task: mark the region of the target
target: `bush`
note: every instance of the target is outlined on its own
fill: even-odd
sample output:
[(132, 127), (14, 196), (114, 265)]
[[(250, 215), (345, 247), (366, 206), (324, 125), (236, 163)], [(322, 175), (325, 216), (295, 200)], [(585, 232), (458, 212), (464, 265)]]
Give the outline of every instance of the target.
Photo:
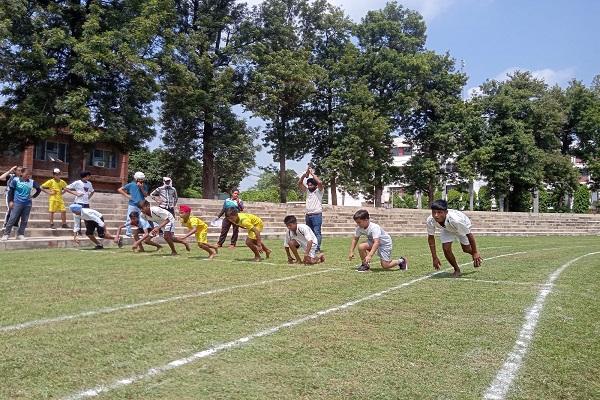
[(468, 200), (468, 196), (455, 189), (448, 190), (447, 196), (448, 208), (459, 210), (465, 210)]
[(482, 186), (479, 190), (476, 197), (476, 204), (475, 209), (479, 211), (491, 211), (491, 194), (489, 188), (486, 186)]
[[(241, 192), (240, 197), (243, 201), (256, 202), (265, 202), (278, 203), (280, 202), (278, 189), (274, 188), (269, 188), (267, 189), (251, 189)], [(287, 201), (303, 201), (302, 197), (295, 191), (288, 191), (287, 197)]]
[(576, 191), (574, 195), (573, 210), (571, 210), (575, 213), (588, 213), (590, 206), (590, 192), (586, 185), (580, 185)]
[(413, 209), (416, 208), (417, 203), (415, 198), (414, 195), (408, 194), (403, 195), (405, 196), (401, 196), (397, 194), (396, 193), (393, 197), (393, 207), (396, 208), (409, 208)]
[(181, 195), (181, 197), (190, 198), (202, 198), (202, 192), (199, 190), (191, 187), (187, 187), (189, 188), (184, 189)]

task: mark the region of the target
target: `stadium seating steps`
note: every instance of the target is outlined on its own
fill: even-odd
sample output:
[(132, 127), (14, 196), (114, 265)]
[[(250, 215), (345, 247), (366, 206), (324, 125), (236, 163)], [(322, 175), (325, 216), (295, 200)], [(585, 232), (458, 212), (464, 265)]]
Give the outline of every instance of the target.
[[(474, 226), (473, 231), (476, 235), (509, 236), (559, 235), (597, 235), (600, 230), (600, 214), (561, 214), (551, 213), (541, 214), (525, 213), (467, 212)], [(25, 240), (15, 240), (16, 231), (13, 227), (13, 236), (8, 241), (0, 242), (0, 249), (47, 248), (72, 247), (72, 229), (57, 229), (53, 230), (49, 228), (47, 208), (47, 196), (42, 193), (38, 198), (34, 199)], [(402, 209), (389, 209), (365, 207), (371, 215), (371, 219), (379, 224), (393, 236), (426, 236), (425, 221), (430, 214), (429, 210)], [(285, 216), (291, 214), (296, 215), (302, 222), (304, 209), (303, 204), (246, 203), (246, 211), (260, 216), (265, 224), (263, 238), (282, 238), (286, 231), (282, 221)], [(352, 216), (360, 207), (333, 206), (324, 205), (324, 216), (322, 232), (324, 236), (350, 236), (354, 232), (355, 226)], [(124, 221), (127, 208), (127, 201), (118, 194), (97, 193), (92, 199), (91, 206), (103, 214), (109, 231), (114, 233), (117, 227)], [(178, 203), (190, 205), (194, 214), (208, 223), (217, 217), (222, 207), (222, 201), (199, 199), (180, 199)], [(208, 235), (211, 242), (216, 242), (220, 232), (220, 228), (210, 226)], [(3, 200), (0, 209), (0, 218), (4, 218), (6, 207)], [(242, 245), (245, 238), (245, 231), (241, 230), (238, 245)], [(67, 222), (72, 228), (73, 222), (72, 215), (67, 214)], [(185, 233), (185, 229), (178, 223), (177, 234)], [(60, 226), (60, 214), (55, 216), (55, 226)], [(67, 195), (65, 199), (67, 204), (71, 197)], [(228, 238), (224, 245), (230, 244)]]

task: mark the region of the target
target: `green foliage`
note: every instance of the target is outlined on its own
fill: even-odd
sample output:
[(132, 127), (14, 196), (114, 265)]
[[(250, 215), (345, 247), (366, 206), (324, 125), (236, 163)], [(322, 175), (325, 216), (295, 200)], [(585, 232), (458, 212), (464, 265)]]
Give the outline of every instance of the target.
[(398, 194), (394, 194), (393, 199), (393, 207), (396, 208), (404, 208), (415, 209), (417, 206), (417, 202), (414, 195), (412, 194), (405, 194), (402, 196)]
[[(181, 173), (174, 174), (175, 164), (172, 155), (167, 151), (163, 149), (156, 149), (151, 151), (144, 149), (129, 153), (129, 180), (133, 179), (133, 174), (137, 171), (144, 172), (147, 182), (152, 189), (162, 185), (162, 177), (169, 176), (173, 179), (173, 185), (178, 189), (178, 193), (183, 197), (198, 197), (197, 194), (201, 192), (201, 172), (202, 168), (199, 161), (192, 159), (188, 160)], [(182, 193), (189, 193), (189, 196), (185, 195)]]
[(447, 200), (449, 209), (450, 208), (459, 210), (463, 210), (468, 207), (469, 198), (468, 194), (463, 193), (455, 189), (450, 189), (447, 194)]
[(481, 173), (486, 177), (493, 192), (498, 196), (506, 195), (509, 209), (515, 211), (528, 211), (530, 202), (529, 193), (543, 182), (562, 187), (567, 192), (573, 184), (573, 167), (568, 164), (568, 160), (560, 154), (561, 143), (557, 136), (564, 115), (560, 105), (560, 94), (555, 90), (549, 91), (546, 84), (542, 81), (534, 78), (530, 73), (516, 71), (506, 82), (488, 81), (481, 86), (482, 96), (477, 97), (475, 101), (487, 120), (482, 136), (481, 146), (476, 152), (480, 161)]
[(542, 189), (539, 189), (539, 212), (541, 213), (545, 213), (549, 212), (550, 202), (550, 195), (548, 191), (544, 188), (540, 188)]
[(3, 39), (0, 43), (0, 80), (3, 84), (3, 94), (10, 112), (6, 115), (8, 127), (15, 138), (35, 140), (49, 137), (59, 129), (67, 129), (77, 142), (88, 143), (103, 141), (115, 143), (125, 149), (135, 148), (155, 134), (150, 105), (156, 91), (155, 77), (157, 69), (153, 59), (155, 37), (166, 17), (169, 2), (127, 0), (116, 2), (87, 2), (87, 7), (77, 2), (51, 2), (43, 1), (27, 2), (9, 0), (0, 2), (0, 24)]
[(574, 194), (573, 207), (572, 211), (575, 213), (588, 213), (590, 209), (590, 198), (591, 194), (589, 190), (586, 185), (580, 185), (577, 189)]
[(477, 197), (475, 209), (479, 211), (490, 211), (492, 203), (491, 201), (492, 197), (488, 186), (482, 186), (477, 193)]

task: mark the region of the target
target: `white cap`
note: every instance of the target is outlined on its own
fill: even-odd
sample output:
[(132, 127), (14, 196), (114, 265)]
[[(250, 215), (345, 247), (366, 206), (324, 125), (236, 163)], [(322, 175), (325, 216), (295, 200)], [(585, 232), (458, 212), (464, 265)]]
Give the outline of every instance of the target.
[(169, 177), (163, 177), (163, 182), (167, 181), (171, 181), (171, 178)]
[(145, 174), (141, 172), (137, 171), (139, 172), (135, 172), (134, 177), (135, 180), (141, 180), (145, 179)]
[(54, 168), (53, 171), (54, 174), (59, 174), (61, 173), (60, 169), (56, 168)]

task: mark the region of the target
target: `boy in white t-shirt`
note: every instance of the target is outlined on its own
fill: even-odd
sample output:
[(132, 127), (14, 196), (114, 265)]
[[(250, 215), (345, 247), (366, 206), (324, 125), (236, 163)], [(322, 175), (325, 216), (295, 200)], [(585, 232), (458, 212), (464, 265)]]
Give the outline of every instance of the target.
[[(286, 233), (284, 241), (284, 246), (288, 259), (288, 263), (303, 263), (309, 265), (320, 263), (326, 261), (323, 253), (317, 254), (317, 246), (318, 242), (317, 237), (307, 224), (298, 224), (296, 216), (289, 215), (284, 218), (284, 223), (288, 230)], [(302, 259), (299, 254), (298, 249), (304, 250), (304, 256)]]
[(359, 210), (354, 214), (353, 218), (357, 226), (350, 248), (349, 256), (349, 260), (353, 259), (356, 246), (361, 235), (366, 235), (368, 241), (359, 244), (359, 252), (362, 263), (357, 269), (358, 272), (367, 272), (371, 269), (369, 264), (376, 251), (380, 258), (380, 263), (383, 268), (388, 270), (398, 266), (398, 270), (405, 271), (408, 269), (408, 261), (406, 257), (402, 257), (392, 260), (392, 238), (377, 224), (370, 222), (370, 217), (368, 211), (364, 210)]
[(457, 210), (448, 209), (446, 200), (436, 200), (431, 204), (432, 215), (428, 217), (427, 222), (428, 243), (432, 254), (433, 266), (436, 270), (440, 270), (441, 264), (440, 260), (437, 256), (434, 235), (437, 228), (441, 230), (440, 236), (445, 257), (454, 269), (453, 277), (459, 277), (461, 272), (455, 257), (452, 251), (452, 242), (459, 241), (464, 252), (472, 255), (474, 268), (480, 267), (482, 260), (476, 246), (475, 238), (471, 232), (471, 221), (465, 214)]

